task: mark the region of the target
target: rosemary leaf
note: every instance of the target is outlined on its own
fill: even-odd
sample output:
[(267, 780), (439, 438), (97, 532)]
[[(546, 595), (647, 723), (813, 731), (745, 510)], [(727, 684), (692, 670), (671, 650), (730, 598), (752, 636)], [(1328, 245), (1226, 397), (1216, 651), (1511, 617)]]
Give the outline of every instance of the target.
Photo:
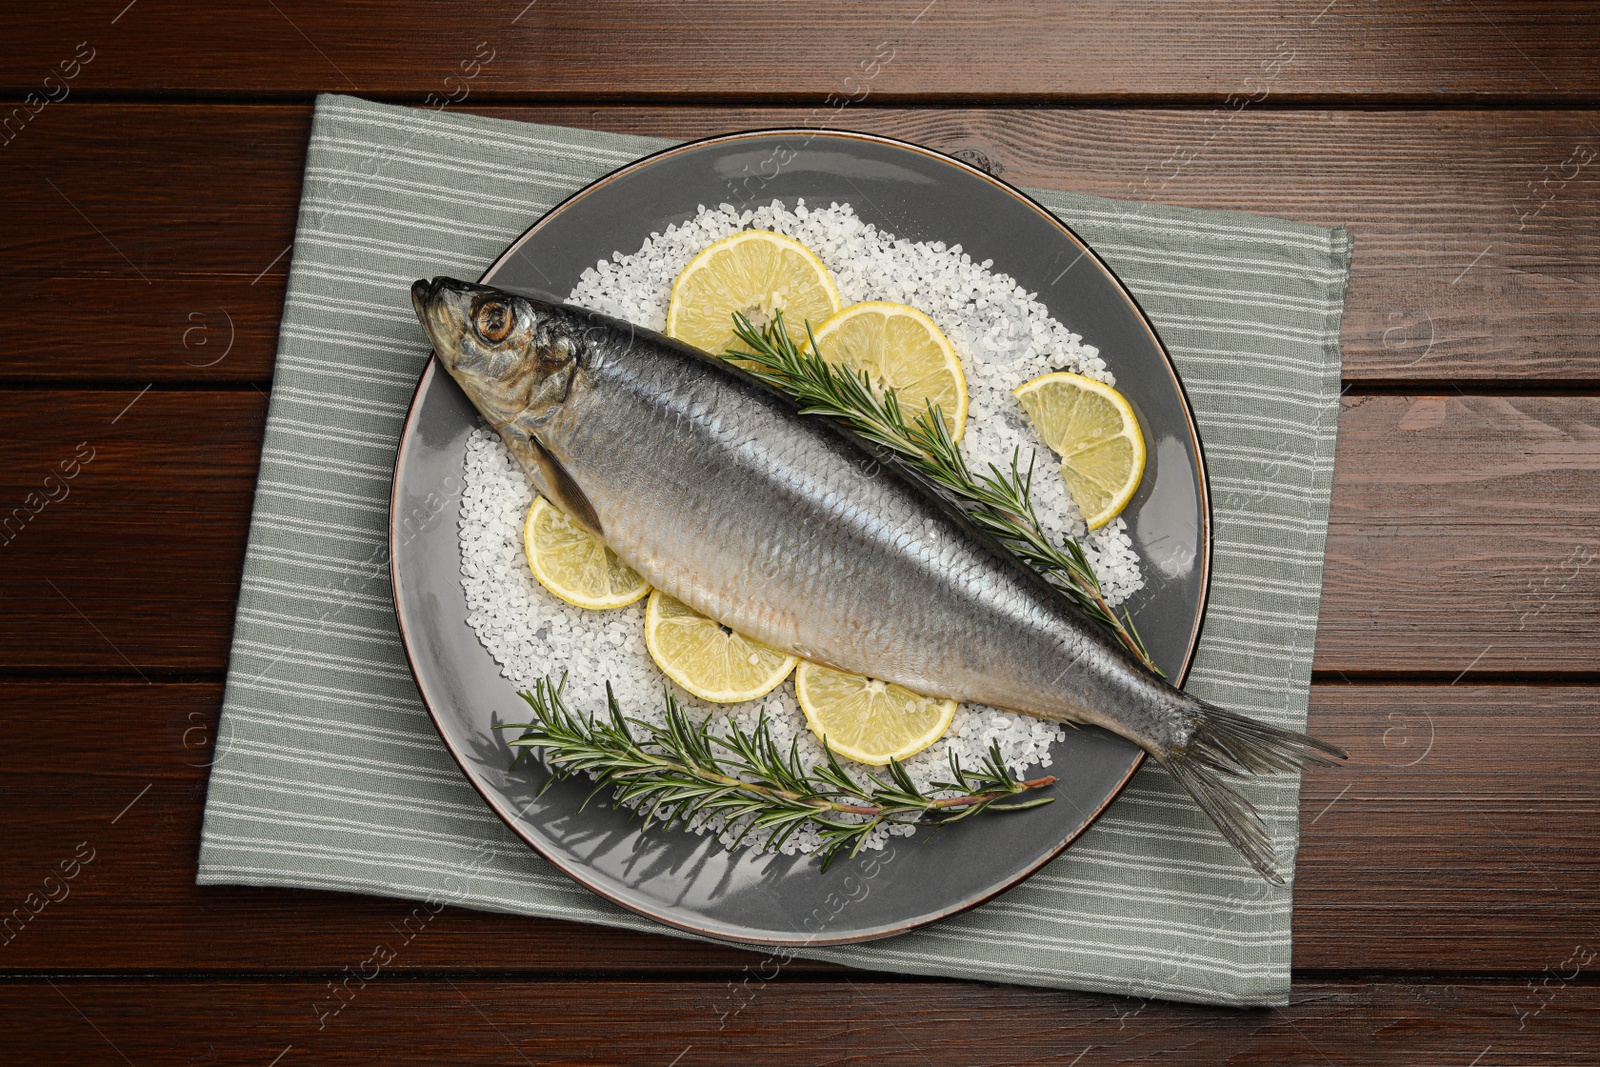
[[(692, 827), (719, 814), (734, 831), (734, 846), (749, 837), (775, 849), (807, 823), (816, 827), (825, 842), (819, 854), (824, 868), (841, 855), (854, 855), (881, 825), (955, 822), (987, 810), (1006, 811), (1036, 807), (1054, 799), (1045, 795), (998, 806), (994, 803), (1055, 784), (1055, 776), (1017, 781), (1005, 768), (996, 745), (978, 770), (963, 769), (952, 756), (953, 783), (936, 783), (928, 792), (918, 789), (898, 761), (889, 764), (888, 781), (868, 772), (863, 783), (843, 769), (830, 748), (824, 766), (805, 769), (794, 744), (785, 752), (774, 742), (764, 714), (751, 732), (734, 724), (725, 737), (712, 733), (710, 721), (695, 724), (668, 690), (665, 695), (666, 724), (659, 725), (625, 715), (608, 684), (606, 715), (593, 717), (572, 711), (563, 697), (563, 685), (544, 680), (519, 694), (533, 711), (533, 721), (498, 727), (526, 731), (508, 743), (523, 753), (539, 751), (554, 780), (591, 775), (596, 782), (590, 797), (609, 788), (619, 802), (639, 812), (646, 824)], [(962, 795), (939, 797), (932, 794), (952, 791)]]
[(1118, 613), (1108, 602), (1083, 548), (1069, 537), (1057, 546), (1040, 523), (1031, 498), (1034, 456), (1023, 466), (1020, 449), (1014, 451), (1009, 471), (992, 465), (984, 472), (973, 472), (951, 437), (939, 409), (931, 403), (909, 423), (892, 388), (876, 394), (866, 372), (855, 374), (820, 357), (808, 322), (809, 351), (797, 346), (786, 332), (780, 311), (761, 329), (741, 313), (734, 312), (735, 333), (745, 347), (724, 353), (748, 372), (794, 399), (805, 414), (818, 414), (838, 420), (863, 437), (906, 460), (912, 468), (946, 492), (976, 526), (995, 537), (1110, 633), (1145, 666), (1162, 676), (1126, 612)]

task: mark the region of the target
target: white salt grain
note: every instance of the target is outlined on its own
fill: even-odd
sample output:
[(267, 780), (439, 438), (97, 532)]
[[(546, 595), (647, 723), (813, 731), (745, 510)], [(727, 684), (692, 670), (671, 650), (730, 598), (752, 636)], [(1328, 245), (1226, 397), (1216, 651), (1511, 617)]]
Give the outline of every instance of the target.
[[(777, 201), (760, 209), (702, 208), (694, 218), (653, 235), (632, 256), (617, 252), (585, 272), (567, 300), (654, 329), (663, 330), (671, 283), (688, 260), (707, 244), (750, 226), (791, 235), (814, 251), (833, 273), (845, 305), (874, 298), (920, 307), (944, 330), (962, 359), (969, 390), (969, 417), (961, 448), (974, 469), (1009, 465), (1013, 450), (1038, 451), (1034, 493), (1040, 517), (1052, 535), (1078, 538), (1114, 605), (1143, 586), (1140, 565), (1121, 518), (1088, 534), (1048, 449), (1037, 440), (1010, 389), (1049, 371), (1069, 370), (1115, 384), (1096, 348), (1049, 316), (1045, 307), (987, 260), (977, 264), (958, 246), (904, 241), (860, 220), (848, 204), (786, 208)], [(523, 553), (521, 528), (533, 492), (496, 434), (482, 426), (468, 438), (460, 528), (463, 584), (472, 628), (510, 681), (520, 688), (566, 673), (569, 704), (588, 713), (603, 710), (607, 680), (627, 713), (662, 722), (664, 676), (654, 667), (643, 642), (643, 603), (610, 612), (587, 612), (555, 598), (534, 580)], [(905, 764), (919, 786), (947, 777), (950, 756), (975, 769), (996, 741), (1006, 764), (1017, 775), (1051, 763), (1051, 745), (1066, 736), (1062, 726), (982, 706), (962, 705), (945, 737)], [(823, 757), (787, 682), (763, 700), (739, 705), (710, 705), (679, 691), (676, 695), (692, 717), (736, 722), (749, 730), (765, 707), (774, 738), (784, 750), (798, 736), (802, 760), (812, 765)], [(820, 842), (813, 831), (791, 836), (783, 852), (814, 852)], [(889, 834), (880, 832), (868, 847), (880, 847)]]

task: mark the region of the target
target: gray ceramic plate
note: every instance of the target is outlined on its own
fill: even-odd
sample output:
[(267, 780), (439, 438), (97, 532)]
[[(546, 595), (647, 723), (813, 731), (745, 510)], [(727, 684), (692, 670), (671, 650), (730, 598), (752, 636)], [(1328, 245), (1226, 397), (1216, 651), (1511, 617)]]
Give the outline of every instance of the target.
[[(891, 859), (866, 854), (821, 872), (815, 860), (726, 850), (704, 837), (656, 828), (643, 833), (627, 814), (597, 801), (578, 811), (588, 786), (561, 782), (539, 796), (544, 774), (538, 768), (509, 773), (510, 755), (494, 725), (525, 720), (526, 710), (469, 627), (459, 572), (458, 494), (467, 438), (477, 415), (455, 383), (431, 361), (417, 388), (397, 456), (391, 515), (392, 578), (400, 627), (417, 685), (444, 739), (474, 786), (517, 834), (578, 883), (625, 907), (684, 930), (750, 943), (818, 944), (868, 940), (907, 931), (981, 903), (1030, 875), (1080, 835), (1126, 784), (1143, 756), (1133, 745), (1096, 729), (1075, 730), (1054, 751), (1055, 803), (1024, 813), (983, 817), (896, 841)], [(1142, 420), (1150, 458), (1143, 484), (1125, 513), (1148, 583), (1129, 605), (1152, 653), (1170, 677), (1183, 678), (1198, 638), (1206, 598), (1210, 537), (1206, 482), (1194, 421), (1171, 361), (1137, 304), (1094, 252), (1033, 200), (976, 169), (913, 145), (844, 132), (762, 131), (715, 138), (668, 150), (623, 168), (576, 194), (535, 223), (484, 276), (499, 287), (563, 299), (586, 267), (616, 251), (633, 252), (649, 234), (692, 216), (703, 203), (849, 202), (859, 216), (904, 238), (956, 242), (1038, 294), (1054, 316), (1098, 346)]]

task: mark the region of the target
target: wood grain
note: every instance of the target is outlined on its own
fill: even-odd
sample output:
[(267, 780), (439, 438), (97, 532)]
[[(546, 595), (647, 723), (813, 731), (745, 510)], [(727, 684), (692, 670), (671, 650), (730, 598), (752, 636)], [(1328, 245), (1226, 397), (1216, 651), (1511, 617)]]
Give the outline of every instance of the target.
[[(1590, 687), (1322, 685), (1314, 687), (1310, 729), (1350, 750), (1349, 765), (1307, 775), (1294, 926), (1294, 964), (1299, 971), (1534, 973), (1563, 959), (1575, 944), (1600, 944), (1600, 848), (1590, 832), (1600, 808), (1600, 756), (1593, 711), (1600, 690)], [(221, 685), (30, 680), (10, 682), (0, 700), (11, 728), (0, 802), (11, 816), (0, 830), (0, 901), (21, 902), (82, 847), (94, 855), (62, 899), (0, 937), (0, 960), (7, 971), (334, 970), (355, 962), (411, 915), (411, 904), (310, 891), (194, 886), (194, 864)], [(391, 969), (410, 972), (465, 966), (531, 975), (734, 972), (760, 957), (676, 939), (451, 908), (427, 922), (424, 935), (409, 939)], [(792, 973), (831, 971), (826, 965), (794, 963)]]
[(9, 609), (0, 620), (0, 667), (107, 670), (144, 677), (170, 670), (217, 670), (226, 662), (264, 425), (266, 397), (254, 389), (232, 393), (143, 391), (133, 387), (113, 392), (41, 393), (30, 391), (0, 392), (0, 554), (0, 599)]
[[(828, 123), (908, 139), (982, 163), (1015, 184), (1068, 189), (1116, 198), (1266, 213), (1353, 230), (1355, 257), (1343, 326), (1344, 374), (1353, 383), (1508, 380), (1592, 384), (1600, 379), (1600, 304), (1591, 297), (1600, 263), (1600, 112), (1493, 112), (1193, 110), (1127, 111), (882, 110), (851, 108)], [(21, 342), (0, 353), (0, 381), (264, 381), (270, 376), (310, 116), (308, 107), (69, 104), (46, 111), (7, 152), (0, 185), (14, 219), (0, 238), (0, 324)], [(819, 122), (804, 108), (516, 108), (485, 109), (503, 117), (685, 138), (738, 129)]]
[[(1583, 397), (1452, 397), (1347, 397), (1343, 405), (1316, 664), (1321, 671), (1424, 671), (1448, 678), (1463, 671), (1596, 671), (1600, 661), (1592, 636), (1600, 625), (1600, 400)], [(0, 518), (6, 522), (0, 596), (13, 610), (0, 616), (0, 669), (134, 672), (221, 671), (225, 664), (263, 424), (265, 396), (256, 391), (140, 391), (132, 386), (112, 392), (0, 391)], [(81, 446), (96, 450), (60, 501), (48, 502), (51, 473)]]
[(31, 5), (16, 12), (0, 47), (7, 91), (62, 90), (41, 82), (86, 42), (93, 57), (65, 87), (83, 92), (306, 94), (317, 90), (448, 98), (458, 94), (734, 102), (775, 98), (821, 104), (828, 94), (930, 102), (977, 97), (1017, 102), (1186, 98), (1216, 101), (1236, 92), (1288, 99), (1369, 97), (1380, 100), (1591, 99), (1600, 89), (1600, 74), (1587, 47), (1596, 27), (1594, 8), (1574, 0), (1477, 0), (1470, 4), (1327, 4), (1325, 0), (1253, 0), (1221, 6), (1161, 0), (1131, 6), (1106, 0), (1069, 4), (1038, 0), (997, 4), (973, 0), (904, 0), (872, 5), (805, 2), (772, 7), (727, 0), (661, 5), (639, 0), (592, 5), (569, 0), (495, 0), (475, 5), (470, 17), (446, 15), (421, 2), (321, 4), (308, 0), (220, 6), (199, 17), (180, 7), (96, 0), (86, 5)]
[(1600, 497), (1600, 401), (1593, 398), (1479, 397), (1447, 396), (1346, 398), (1340, 412), (1338, 451), (1315, 666), (1327, 671), (1422, 670), (1471, 679), (1469, 672), (1561, 670), (1591, 672), (1600, 669), (1600, 654), (1591, 637), (1600, 627), (1600, 529), (1589, 510)]
[(1594, 711), (1600, 691), (1588, 686), (1472, 685), (1469, 678), (1458, 685), (1386, 686), (1319, 684), (1312, 689), (1312, 731), (1345, 747), (1352, 759), (1342, 768), (1307, 772), (1302, 790), (1302, 841), (1295, 886), (1294, 956), (1296, 967), (1367, 972), (1395, 969), (1538, 971), (1565, 958), (1576, 944), (1600, 945), (1600, 845), (1589, 830), (1600, 814), (1600, 727)]
[(1094, 995), (940, 982), (788, 981), (784, 974), (769, 982), (521, 982), (486, 979), (393, 980), (381, 974), (371, 979), (279, 979), (265, 983), (222, 980), (149, 982), (87, 978), (10, 982), (0, 987), (0, 1036), (34, 1062), (116, 1065), (158, 1063), (265, 1065), (328, 1064), (542, 1064), (621, 1063), (684, 1067), (762, 1063), (870, 1064), (874, 1067), (1022, 1064), (1086, 1067), (1151, 1062), (1178, 1067), (1315, 1064), (1325, 1067), (1442, 1064), (1592, 1065), (1595, 1031), (1600, 1025), (1600, 988), (1586, 983), (1479, 982), (1302, 981), (1287, 1008), (1246, 1011), (1201, 1008)]

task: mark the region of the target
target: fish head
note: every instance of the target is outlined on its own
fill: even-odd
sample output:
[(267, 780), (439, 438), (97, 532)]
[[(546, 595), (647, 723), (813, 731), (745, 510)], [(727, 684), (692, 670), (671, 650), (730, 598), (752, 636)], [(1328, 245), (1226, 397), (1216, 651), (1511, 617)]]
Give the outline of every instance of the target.
[(564, 402), (574, 380), (581, 338), (572, 317), (563, 307), (478, 284), (442, 277), (413, 283), (412, 304), (439, 360), (490, 422), (502, 430), (515, 422), (531, 429), (544, 421)]

